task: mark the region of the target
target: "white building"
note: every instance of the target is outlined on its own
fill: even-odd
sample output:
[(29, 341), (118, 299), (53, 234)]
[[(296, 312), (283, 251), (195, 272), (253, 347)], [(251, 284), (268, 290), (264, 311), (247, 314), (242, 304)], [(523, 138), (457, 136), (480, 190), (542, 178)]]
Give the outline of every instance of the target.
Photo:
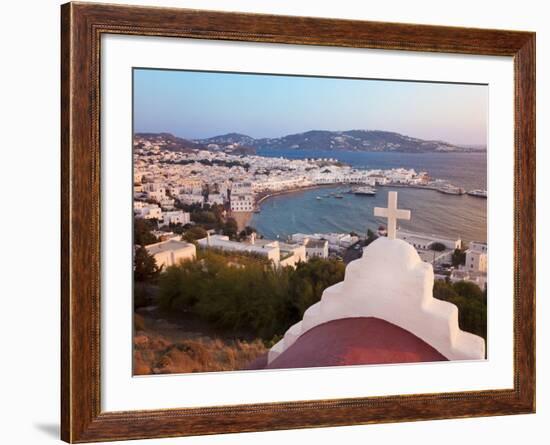
[(161, 225), (180, 224), (184, 225), (190, 223), (190, 213), (182, 211), (172, 211), (168, 212), (163, 212), (163, 221)]
[(253, 194), (237, 194), (231, 193), (230, 208), (232, 212), (250, 212), (254, 211), (255, 206), (255, 202)]
[(328, 258), (329, 250), (329, 244), (327, 240), (323, 240), (311, 239), (307, 238), (304, 243), (306, 251), (306, 258), (309, 259), (313, 257), (321, 258), (325, 259)]
[(145, 246), (146, 250), (155, 258), (158, 267), (164, 266), (165, 268), (177, 264), (182, 261), (193, 260), (196, 258), (196, 248), (194, 244), (193, 244), (172, 239)]
[(269, 260), (273, 260), (274, 264), (279, 264), (280, 254), (279, 246), (277, 241), (261, 242), (256, 243), (255, 241), (249, 242), (251, 243), (243, 242), (231, 241), (228, 236), (220, 235), (208, 235), (208, 236), (197, 241), (199, 246), (203, 248), (212, 248), (226, 251), (230, 251), (250, 253), (258, 254), (264, 256)]
[(161, 203), (159, 202), (166, 197), (166, 187), (162, 184), (157, 182), (148, 183), (142, 184), (142, 189), (148, 199)]
[(167, 210), (173, 210), (174, 208), (174, 203), (175, 203), (174, 199), (173, 199), (166, 196), (160, 200), (159, 203), (162, 209)]
[(160, 220), (162, 217), (162, 211), (160, 207), (156, 204), (143, 203), (138, 201), (134, 202), (134, 215), (139, 218), (148, 219), (156, 219)]
[(211, 205), (224, 205), (224, 198), (222, 194), (218, 193), (210, 193), (208, 196), (207, 204)]
[(181, 235), (179, 235), (173, 232), (168, 232), (160, 230), (154, 230), (150, 232), (155, 236), (158, 241), (159, 242), (163, 241), (172, 240), (180, 241), (181, 239)]
[(155, 201), (160, 203), (160, 202), (166, 198), (165, 189), (160, 189), (162, 190), (149, 191), (145, 192), (148, 199)]
[(232, 194), (240, 195), (240, 194), (244, 195), (251, 194), (253, 189), (253, 185), (252, 182), (248, 181), (243, 181), (239, 182), (233, 182), (231, 186), (231, 194), (234, 195)]
[(451, 282), (466, 281), (472, 282), (477, 285), (482, 289), (486, 288), (487, 277), (487, 273), (477, 272), (470, 272), (464, 268), (459, 268), (461, 269), (456, 269), (451, 272), (450, 278)]
[(300, 262), (307, 262), (305, 245), (280, 243), (279, 241), (266, 240), (262, 239), (256, 240), (254, 233), (250, 238), (250, 240), (245, 242), (231, 241), (228, 236), (220, 235), (209, 235), (205, 238), (198, 240), (198, 243), (201, 248), (209, 248), (218, 249), (231, 252), (240, 252), (257, 254), (265, 257), (272, 262), (275, 267), (285, 267), (287, 266), (294, 267)]
[(369, 178), (374, 181), (374, 185), (384, 185), (388, 183), (389, 181), (383, 173), (379, 172), (369, 173)]
[(446, 249), (454, 250), (461, 248), (462, 242), (460, 238), (456, 239), (451, 239), (433, 235), (429, 235), (407, 231), (399, 229), (397, 232), (397, 238), (406, 241), (414, 247), (418, 249), (429, 250), (433, 244), (440, 243), (444, 245)]
[(199, 194), (193, 194), (183, 193), (178, 196), (179, 201), (184, 204), (188, 205), (199, 204), (202, 206), (204, 202), (204, 198), (203, 195)]
[(279, 242), (280, 257), (278, 265), (282, 267), (291, 267), (295, 268), (298, 263), (307, 261), (306, 247), (304, 245), (292, 244), (283, 243)]
[(388, 177), (391, 182), (398, 183), (407, 183), (411, 181), (416, 175), (416, 171), (413, 169), (396, 168), (398, 169), (393, 169), (386, 173), (387, 178)]
[(476, 272), (487, 273), (487, 244), (479, 242), (471, 242), (469, 246), (468, 250), (466, 250), (466, 254), (465, 269), (470, 272)]
[(143, 184), (143, 190), (146, 192), (160, 192), (164, 194), (166, 191), (166, 189), (164, 185), (160, 183), (156, 182), (149, 182)]
[(353, 236), (349, 234), (341, 233), (322, 233), (310, 234), (296, 233), (291, 236), (291, 239), (295, 242), (299, 243), (304, 244), (306, 239), (315, 240), (326, 240), (328, 243), (328, 248), (334, 250), (343, 249), (347, 248), (356, 243), (360, 239), (356, 236)]
[(199, 179), (186, 179), (180, 182), (181, 190), (184, 194), (198, 195), (202, 195), (202, 191), (203, 187), (202, 181)]

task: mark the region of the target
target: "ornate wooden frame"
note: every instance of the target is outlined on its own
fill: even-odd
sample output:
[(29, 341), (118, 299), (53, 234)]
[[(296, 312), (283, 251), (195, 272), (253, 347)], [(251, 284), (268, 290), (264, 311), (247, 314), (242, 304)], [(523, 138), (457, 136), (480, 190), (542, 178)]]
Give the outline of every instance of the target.
[[(524, 413), (535, 412), (535, 34), (528, 32), (460, 28), (343, 20), (94, 4), (69, 3), (61, 6), (61, 125), (62, 169), (61, 320), (62, 326), (61, 437), (67, 442), (83, 442), (359, 424)], [(515, 77), (515, 124), (514, 355), (514, 389), (504, 390), (343, 399), (148, 411), (102, 412), (100, 406), (100, 135), (100, 36), (105, 33), (281, 43), (508, 56), (514, 57)]]

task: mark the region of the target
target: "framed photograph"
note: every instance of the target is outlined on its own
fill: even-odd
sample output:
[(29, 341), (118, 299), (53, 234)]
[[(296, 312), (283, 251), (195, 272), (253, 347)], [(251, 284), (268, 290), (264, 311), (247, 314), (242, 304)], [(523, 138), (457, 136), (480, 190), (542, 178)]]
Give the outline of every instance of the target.
[(68, 3), (61, 8), (62, 24), (62, 439), (70, 443), (527, 413), (535, 412), (535, 33), (146, 7)]

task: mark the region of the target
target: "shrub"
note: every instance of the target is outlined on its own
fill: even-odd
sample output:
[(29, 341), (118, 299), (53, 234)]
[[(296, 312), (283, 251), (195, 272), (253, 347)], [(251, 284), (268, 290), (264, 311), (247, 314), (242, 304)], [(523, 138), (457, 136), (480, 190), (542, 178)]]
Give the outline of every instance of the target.
[(435, 242), (430, 245), (430, 249), (434, 251), (440, 252), (445, 250), (446, 248), (446, 247), (443, 243), (439, 242)]
[(199, 252), (199, 260), (170, 267), (161, 275), (159, 283), (159, 301), (164, 310), (189, 311), (219, 328), (234, 333), (251, 333), (267, 342), (277, 335), (281, 335), (293, 324), (301, 319), (306, 309), (319, 300), (325, 288), (343, 279), (344, 264), (333, 260), (313, 259), (306, 263), (299, 263), (296, 269), (289, 268), (273, 268), (265, 258), (257, 258), (256, 256), (208, 251)]
[(247, 369), (248, 365), (256, 359), (266, 354), (267, 350), (261, 341), (257, 340), (249, 342), (237, 340), (223, 340), (216, 338), (185, 339), (174, 343), (161, 336), (143, 332), (134, 338), (134, 374), (139, 375), (198, 372), (217, 371), (224, 371), (240, 369)]
[(458, 308), (459, 312), (459, 327), (464, 330), (480, 336), (487, 340), (487, 316), (486, 293), (473, 283), (464, 281), (460, 281), (453, 284), (438, 280), (434, 284), (433, 294), (435, 298), (455, 304)]
[(184, 233), (182, 237), (182, 239), (188, 242), (196, 242), (197, 240), (205, 238), (207, 234), (206, 230), (200, 226), (192, 226), (191, 228), (187, 229)]
[(139, 282), (151, 282), (156, 280), (160, 272), (160, 270), (157, 265), (154, 257), (148, 253), (147, 248), (140, 246), (135, 249), (134, 258), (134, 281)]
[(452, 255), (452, 266), (457, 267), (465, 264), (466, 256), (465, 251), (460, 249), (455, 249)]
[(140, 218), (134, 218), (134, 244), (142, 246), (155, 243), (157, 242), (157, 238), (150, 232), (157, 228), (156, 220), (147, 220)]
[(134, 308), (136, 309), (142, 307), (148, 306), (152, 304), (155, 296), (155, 291), (156, 287), (148, 283), (142, 282), (134, 282)]

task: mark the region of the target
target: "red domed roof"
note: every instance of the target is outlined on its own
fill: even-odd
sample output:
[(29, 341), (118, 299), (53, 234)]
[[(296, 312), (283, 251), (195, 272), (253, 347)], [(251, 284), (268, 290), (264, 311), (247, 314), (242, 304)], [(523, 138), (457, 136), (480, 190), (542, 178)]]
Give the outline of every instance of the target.
[(334, 320), (317, 326), (304, 333), (287, 349), (268, 365), (265, 359), (252, 363), (249, 369), (271, 369), (317, 367), (349, 365), (380, 364), (443, 361), (448, 360), (431, 346), (408, 331), (381, 319), (370, 317), (360, 317)]

